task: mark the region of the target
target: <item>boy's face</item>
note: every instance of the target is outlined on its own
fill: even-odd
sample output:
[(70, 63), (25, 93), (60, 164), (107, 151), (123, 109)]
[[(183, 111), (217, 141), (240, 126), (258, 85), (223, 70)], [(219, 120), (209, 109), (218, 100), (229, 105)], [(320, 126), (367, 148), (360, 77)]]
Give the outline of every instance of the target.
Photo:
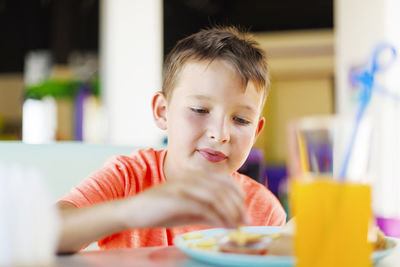
[[(159, 101), (153, 101), (153, 109), (155, 113), (158, 107), (165, 105), (161, 113), (161, 128), (168, 130), (168, 151), (164, 169), (177, 174), (187, 170), (212, 172), (230, 175), (244, 163), (252, 146), (264, 125), (264, 118), (260, 117), (262, 106), (262, 92), (257, 92), (252, 81), (248, 83), (246, 90), (243, 89), (241, 78), (230, 64), (222, 60), (215, 60), (210, 63), (206, 61), (192, 61), (186, 64), (182, 70), (170, 100), (168, 103), (162, 94), (157, 95)], [(156, 115), (156, 123), (160, 126), (159, 122)]]

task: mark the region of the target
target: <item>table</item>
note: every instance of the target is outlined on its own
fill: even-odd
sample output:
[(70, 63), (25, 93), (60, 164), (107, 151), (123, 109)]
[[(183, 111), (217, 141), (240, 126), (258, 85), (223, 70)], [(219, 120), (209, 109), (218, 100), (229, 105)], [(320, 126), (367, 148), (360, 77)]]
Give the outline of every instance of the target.
[(133, 249), (123, 249), (103, 251), (91, 251), (83, 252), (72, 255), (61, 255), (57, 257), (55, 266), (65, 267), (67, 266), (88, 267), (131, 266), (156, 267), (164, 266), (162, 267), (174, 267), (178, 266), (187, 267), (200, 267), (211, 266), (191, 259), (177, 248), (173, 246), (167, 247), (149, 247)]
[[(193, 260), (187, 256), (177, 248), (173, 246), (168, 247), (152, 247), (133, 249), (125, 249), (102, 251), (91, 251), (83, 252), (72, 255), (58, 255), (54, 266), (64, 267), (68, 266), (85, 267), (104, 267), (113, 266), (117, 267), (132, 266), (155, 267), (163, 266), (164, 267), (201, 267), (210, 266), (210, 265)], [(400, 266), (400, 239), (397, 240), (398, 245), (392, 253), (377, 263), (376, 267), (391, 267)]]

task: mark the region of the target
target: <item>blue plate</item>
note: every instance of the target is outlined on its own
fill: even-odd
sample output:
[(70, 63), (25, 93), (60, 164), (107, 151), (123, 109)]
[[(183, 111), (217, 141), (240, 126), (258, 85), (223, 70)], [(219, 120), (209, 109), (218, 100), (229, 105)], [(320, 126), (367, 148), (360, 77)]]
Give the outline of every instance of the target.
[[(229, 229), (221, 228), (212, 229), (197, 231), (191, 233), (200, 233), (204, 236), (199, 239), (184, 240), (182, 235), (178, 236), (174, 239), (174, 243), (179, 249), (192, 258), (202, 262), (216, 265), (233, 266), (262, 266), (266, 267), (271, 266), (279, 267), (290, 266), (294, 266), (295, 260), (293, 256), (283, 256), (261, 255), (251, 255), (227, 253), (200, 250), (190, 247), (189, 244), (196, 243), (209, 238), (226, 233)], [(242, 227), (242, 230), (253, 233), (268, 234), (276, 233), (280, 231), (282, 227), (257, 226), (252, 227)], [(372, 258), (375, 263), (390, 253), (396, 245), (396, 240), (387, 237), (387, 243), (389, 248), (384, 250), (375, 252), (372, 254)]]

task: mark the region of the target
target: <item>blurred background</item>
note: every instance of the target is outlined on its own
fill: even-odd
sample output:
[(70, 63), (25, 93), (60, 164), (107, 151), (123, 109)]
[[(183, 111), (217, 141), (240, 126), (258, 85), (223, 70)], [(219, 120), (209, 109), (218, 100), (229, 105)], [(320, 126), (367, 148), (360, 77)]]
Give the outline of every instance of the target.
[[(239, 170), (265, 185), (286, 204), (287, 126), (289, 122), (307, 116), (339, 114), (352, 118), (358, 105), (363, 86), (360, 75), (371, 75), (372, 89), (378, 92), (369, 105), (368, 112), (373, 117), (377, 131), (373, 152), (373, 176), (379, 178), (379, 186), (375, 186), (375, 212), (383, 218), (400, 218), (400, 208), (392, 203), (400, 203), (400, 194), (396, 191), (400, 186), (398, 163), (400, 147), (399, 105), (400, 71), (396, 50), (400, 47), (400, 36), (398, 32), (400, 24), (400, 0), (364, 0), (168, 0), (0, 0), (0, 140), (24, 141), (10, 144), (3, 141), (0, 156), (5, 163), (8, 158), (35, 160), (52, 171), (58, 170), (56, 162), (79, 162), (84, 159), (85, 164), (76, 163), (77, 168), (86, 166), (87, 170), (74, 174), (67, 172), (65, 179), (69, 184), (59, 188), (60, 195), (75, 183), (69, 178), (82, 179), (90, 171), (101, 166), (108, 155), (116, 153), (128, 153), (135, 147), (161, 147), (167, 143), (166, 133), (159, 130), (154, 124), (151, 112), (151, 96), (161, 88), (163, 59), (178, 40), (201, 29), (215, 25), (235, 25), (249, 30), (266, 53), (271, 74), (271, 90), (263, 112), (266, 119), (266, 125), (244, 166)], [(385, 60), (385, 50), (376, 49), (382, 42), (394, 48), (391, 60)], [(49, 177), (60, 176), (49, 171)], [(43, 144), (34, 147), (25, 144)], [(65, 146), (58, 141), (68, 141)], [(40, 154), (52, 151), (49, 155)]]
[[(161, 88), (163, 60), (178, 40), (204, 28), (216, 25), (236, 25), (250, 31), (267, 55), (271, 76), (271, 90), (263, 111), (267, 124), (240, 171), (268, 186), (284, 205), (287, 201), (286, 183), (287, 169), (287, 126), (289, 122), (307, 116), (340, 114), (353, 118), (365, 84), (370, 83), (374, 96), (367, 110), (374, 120), (374, 142), (371, 154), (371, 176), (376, 177), (374, 188), (374, 211), (381, 220), (396, 218), (396, 223), (400, 226), (400, 168), (399, 118), (400, 114), (400, 67), (396, 52), (400, 47), (400, 1), (394, 0), (181, 0), (0, 0), (0, 140), (15, 140), (24, 142), (0, 142), (0, 162), (32, 162), (46, 171), (58, 198), (93, 170), (100, 167), (108, 156), (117, 153), (128, 153), (137, 147), (161, 147), (167, 143), (166, 134), (154, 126), (151, 110), (151, 96)], [(376, 49), (381, 43), (394, 48), (391, 60), (378, 60), (388, 50)], [(65, 162), (75, 167), (61, 173)]]
[(288, 120), (309, 114), (332, 113), (334, 109), (333, 72), (333, 0), (276, 1), (251, 0), (247, 1), (205, 0), (136, 1), (78, 0), (0, 0), (0, 21), (2, 37), (0, 48), (0, 139), (5, 140), (23, 140), (30, 143), (43, 143), (55, 141), (75, 140), (98, 143), (113, 143), (127, 145), (159, 145), (164, 141), (165, 135), (153, 126), (150, 111), (151, 94), (160, 89), (163, 59), (178, 40), (203, 28), (217, 24), (222, 25), (234, 24), (250, 30), (266, 51), (271, 69), (272, 90), (264, 111), (268, 123), (256, 146), (264, 151), (266, 162), (283, 163), (285, 159), (285, 125)]

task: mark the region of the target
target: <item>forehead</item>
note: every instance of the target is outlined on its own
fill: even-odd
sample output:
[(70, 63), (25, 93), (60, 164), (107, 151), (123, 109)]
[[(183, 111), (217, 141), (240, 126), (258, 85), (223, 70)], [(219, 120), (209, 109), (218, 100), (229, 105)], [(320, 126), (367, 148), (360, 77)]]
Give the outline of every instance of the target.
[(232, 64), (227, 61), (219, 59), (211, 61), (191, 61), (187, 62), (178, 75), (176, 85), (172, 94), (179, 98), (188, 97), (199, 99), (219, 101), (224, 100), (224, 102), (230, 103), (245, 102), (245, 104), (254, 106), (258, 109), (261, 104), (263, 96), (263, 90), (258, 90), (252, 81), (250, 81), (245, 85), (241, 76)]

